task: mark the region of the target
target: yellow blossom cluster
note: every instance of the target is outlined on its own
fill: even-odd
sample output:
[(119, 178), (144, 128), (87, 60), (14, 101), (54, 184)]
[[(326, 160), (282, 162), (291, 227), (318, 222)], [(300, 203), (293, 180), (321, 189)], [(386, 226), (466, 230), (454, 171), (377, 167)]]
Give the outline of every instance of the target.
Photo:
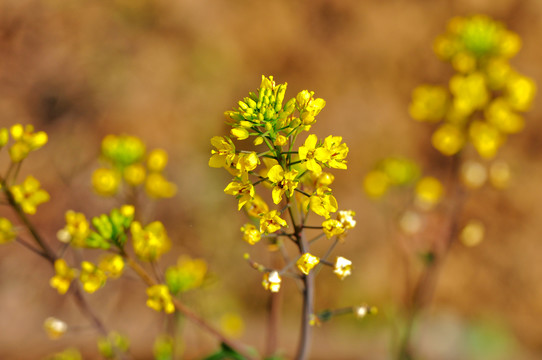
[(99, 263), (95, 264), (89, 261), (81, 261), (81, 269), (71, 268), (64, 259), (60, 258), (54, 261), (55, 274), (50, 280), (50, 286), (56, 289), (59, 294), (65, 294), (68, 290), (73, 280), (77, 277), (82, 285), (84, 290), (89, 293), (93, 293), (104, 286), (108, 278), (114, 279), (119, 277), (122, 273), (124, 268), (124, 261), (121, 255), (114, 254), (106, 254), (101, 257)]
[(8, 150), (10, 158), (13, 163), (19, 163), (27, 157), (31, 151), (34, 151), (40, 148), (46, 144), (48, 140), (47, 134), (43, 131), (35, 132), (33, 125), (28, 125), (24, 126), (20, 124), (16, 124), (8, 128), (0, 128), (0, 148), (4, 147), (9, 141), (10, 134), (13, 141), (13, 143)]
[(162, 173), (166, 166), (168, 161), (168, 155), (166, 151), (162, 149), (157, 149), (147, 152), (146, 147), (142, 140), (134, 136), (126, 135), (109, 135), (103, 138), (101, 152), (106, 166), (96, 169), (92, 176), (92, 185), (94, 190), (99, 194), (103, 196), (112, 196), (116, 195), (123, 184), (129, 187), (137, 188), (142, 186), (149, 197), (153, 198), (168, 198), (174, 196), (176, 192), (176, 186), (167, 180)]
[(451, 77), (448, 87), (429, 85), (421, 85), (414, 90), (410, 107), (410, 114), (415, 120), (439, 123), (432, 136), (432, 144), (441, 153), (448, 156), (458, 154), (469, 142), (482, 158), (489, 159), (493, 158), (508, 136), (520, 132), (524, 127), (524, 119), (521, 113), (529, 110), (536, 92), (536, 86), (533, 80), (519, 73), (510, 65), (509, 60), (519, 51), (521, 44), (519, 36), (505, 28), (503, 24), (482, 15), (476, 15), (469, 17), (455, 17), (449, 23), (447, 32), (436, 39), (434, 49), (437, 55), (442, 59), (450, 62), (457, 73)]
[[(281, 238), (289, 238), (299, 245), (296, 233), (302, 230), (310, 212), (325, 218), (321, 226), (316, 226), (329, 238), (343, 239), (347, 231), (355, 226), (354, 211), (341, 211), (331, 189), (334, 177), (327, 169), (347, 169), (348, 146), (342, 142), (342, 137), (331, 135), (320, 139), (314, 134), (308, 134), (296, 148), (296, 142), (302, 133), (310, 130), (316, 121), (316, 117), (326, 104), (323, 99), (315, 97), (313, 91), (303, 90), (288, 101), (285, 97), (287, 84), (276, 84), (273, 78), (263, 76), (259, 89), (243, 99), (234, 110), (224, 112), (231, 129), (229, 136), (216, 136), (211, 139), (212, 148), (209, 167), (226, 169), (234, 178), (225, 188), (224, 192), (236, 198), (238, 210), (244, 209), (254, 222), (242, 225), (243, 240), (252, 245), (265, 239), (269, 240), (270, 250), (283, 246)], [(283, 274), (289, 270), (285, 268), (280, 270), (269, 269), (260, 264), (252, 263), (252, 267), (264, 272), (262, 286), (273, 293), (279, 291)], [(328, 265), (327, 261), (320, 262), (320, 258), (301, 248), (295, 265), (304, 276), (319, 264)], [(270, 190), (270, 199), (277, 208), (271, 208), (258, 192), (260, 188)], [(244, 150), (233, 141), (243, 141), (252, 137), (254, 145), (251, 150)], [(287, 228), (292, 230), (295, 234), (287, 234)], [(336, 218), (332, 219), (333, 213), (337, 213)]]
[(10, 190), (16, 203), (20, 206), (23, 211), (28, 214), (35, 214), (37, 210), (37, 206), (48, 201), (49, 201), (50, 197), (47, 191), (41, 188), (41, 184), (37, 179), (30, 175), (20, 184), (12, 186)]

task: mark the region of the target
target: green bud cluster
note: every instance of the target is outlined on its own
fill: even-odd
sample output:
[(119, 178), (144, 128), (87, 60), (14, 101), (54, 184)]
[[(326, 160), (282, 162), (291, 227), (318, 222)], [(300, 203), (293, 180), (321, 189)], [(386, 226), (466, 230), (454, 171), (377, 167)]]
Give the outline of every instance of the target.
[(92, 231), (86, 240), (86, 245), (91, 248), (109, 249), (111, 245), (122, 248), (126, 241), (127, 237), (126, 233), (130, 226), (134, 218), (133, 209), (131, 206), (125, 206), (119, 210), (115, 208), (111, 211), (109, 215), (103, 214), (99, 216), (92, 218), (91, 223), (97, 231)]

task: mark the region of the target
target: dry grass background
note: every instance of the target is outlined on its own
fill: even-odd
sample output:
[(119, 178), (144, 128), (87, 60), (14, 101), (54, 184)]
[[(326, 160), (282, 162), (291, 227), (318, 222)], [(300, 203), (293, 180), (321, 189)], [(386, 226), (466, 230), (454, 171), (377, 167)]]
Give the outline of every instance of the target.
[[(261, 346), (263, 340), (265, 292), (260, 286), (260, 276), (240, 260), (248, 245), (241, 242), (238, 230), (245, 218), (235, 211), (235, 201), (222, 193), (229, 175), (207, 167), (211, 136), (227, 133), (222, 113), (259, 85), (261, 74), (274, 75), (277, 82), (288, 82), (290, 96), (303, 89), (313, 90), (328, 102), (313, 130), (319, 135), (341, 135), (350, 148), (348, 172), (336, 172), (335, 193), (341, 207), (357, 211), (358, 226), (336, 252), (349, 255), (356, 265), (354, 275), (341, 283), (324, 273), (318, 281), (317, 308), (367, 302), (379, 306), (381, 315), (361, 323), (344, 317), (316, 329), (312, 359), (390, 359), (404, 289), (400, 261), (383, 212), (361, 193), (361, 178), (380, 157), (400, 154), (412, 157), (438, 174), (438, 155), (428, 146), (429, 129), (409, 119), (407, 111), (411, 90), (421, 82), (445, 83), (452, 72), (432, 54), (431, 44), (452, 16), (485, 13), (503, 22), (522, 37), (524, 46), (513, 62), (519, 70), (542, 84), (540, 39), (542, 35), (542, 2), (535, 0), (312, 0), (249, 1), (245, 0), (80, 0), (0, 0), (0, 126), (28, 122), (49, 133), (50, 143), (26, 162), (22, 174), (34, 173), (53, 197), (33, 218), (51, 241), (63, 222), (63, 212), (69, 208), (95, 215), (108, 210), (115, 203), (92, 196), (89, 181), (102, 136), (109, 133), (128, 133), (142, 137), (150, 147), (164, 147), (170, 154), (169, 175), (180, 187), (176, 198), (153, 205), (152, 217), (164, 221), (175, 244), (174, 252), (205, 257), (217, 279), (207, 289), (191, 294), (187, 301), (213, 320), (229, 310), (240, 313), (247, 323), (243, 340)], [(444, 266), (433, 303), (424, 316), (415, 340), (422, 359), (539, 359), (542, 355), (542, 240), (542, 206), (540, 146), (542, 108), (536, 100), (524, 132), (509, 139), (499, 156), (510, 162), (514, 172), (514, 183), (505, 193), (483, 188), (469, 200), (464, 216), (481, 218), (489, 228), (485, 242), (472, 250), (456, 244)], [(88, 329), (69, 298), (59, 296), (47, 284), (53, 269), (13, 243), (0, 249), (0, 359), (37, 359), (72, 344), (79, 346), (87, 359), (96, 358), (95, 333)], [(119, 280), (89, 298), (109, 327), (130, 335), (135, 359), (149, 359), (154, 334), (162, 329), (160, 317), (144, 306), (144, 289), (137, 281)], [(296, 344), (299, 300), (292, 284), (285, 284), (281, 346), (289, 354)], [(40, 328), (44, 318), (53, 314), (80, 328), (56, 343), (48, 340)], [(188, 358), (199, 358), (215, 346), (213, 340), (188, 324), (184, 332)], [(255, 256), (265, 259), (266, 254), (255, 249)], [(164, 263), (175, 261), (173, 254)]]

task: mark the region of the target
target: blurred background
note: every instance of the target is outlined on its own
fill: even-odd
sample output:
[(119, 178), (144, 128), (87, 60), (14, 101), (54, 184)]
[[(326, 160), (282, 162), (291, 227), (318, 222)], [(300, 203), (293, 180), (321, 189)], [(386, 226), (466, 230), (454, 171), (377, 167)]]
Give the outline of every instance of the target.
[[(314, 329), (312, 359), (391, 359), (396, 349), (405, 294), (402, 260), (386, 210), (364, 196), (361, 185), (363, 177), (380, 158), (396, 154), (411, 157), (431, 171), (443, 158), (429, 145), (431, 128), (409, 119), (408, 106), (413, 88), (422, 83), (446, 84), (453, 71), (432, 53), (432, 43), (453, 16), (483, 13), (503, 22), (523, 39), (523, 48), (512, 61), (517, 70), (542, 84), (542, 2), (535, 0), (311, 0), (248, 1), (244, 0), (78, 0), (0, 0), (0, 127), (26, 122), (49, 134), (49, 144), (26, 160), (20, 175), (34, 174), (51, 195), (51, 201), (41, 206), (32, 219), (56, 247), (55, 232), (64, 226), (64, 213), (68, 208), (94, 216), (107, 211), (117, 203), (92, 194), (89, 176), (96, 169), (101, 139), (108, 133), (140, 136), (149, 148), (164, 147), (170, 154), (167, 176), (179, 186), (176, 197), (152, 204), (152, 217), (163, 221), (175, 245), (171, 255), (163, 258), (163, 265), (174, 263), (180, 253), (206, 259), (214, 278), (205, 288), (187, 295), (186, 302), (218, 326), (224, 313), (239, 314), (245, 323), (241, 339), (263, 349), (267, 294), (260, 284), (262, 276), (247, 265), (241, 254), (250, 250), (255, 260), (270, 261), (264, 249), (251, 248), (241, 240), (240, 227), (247, 219), (236, 211), (236, 200), (222, 192), (231, 177), (225, 171), (209, 168), (210, 137), (229, 133), (222, 114), (260, 84), (262, 74), (273, 75), (278, 83), (288, 82), (287, 98), (306, 88), (328, 101), (312, 130), (319, 136), (341, 135), (350, 148), (348, 171), (335, 171), (334, 193), (341, 208), (356, 210), (358, 224), (334, 253), (346, 256), (355, 263), (354, 274), (342, 282), (325, 270), (318, 277), (316, 308), (322, 309), (367, 303), (379, 307), (379, 315), (361, 320), (343, 316)], [(512, 185), (504, 192), (485, 187), (470, 196), (462, 217), (480, 219), (487, 227), (484, 241), (474, 249), (455, 243), (443, 265), (433, 301), (416, 322), (413, 344), (420, 359), (540, 359), (542, 355), (542, 241), (542, 214), (541, 106), (535, 101), (523, 132), (510, 138), (497, 157), (508, 161), (513, 171)], [(0, 249), (0, 359), (39, 359), (70, 346), (78, 347), (86, 359), (97, 358), (96, 335), (68, 296), (61, 296), (47, 284), (54, 272), (47, 263), (14, 242)], [(88, 298), (108, 327), (131, 337), (134, 359), (151, 359), (154, 336), (164, 330), (164, 317), (145, 307), (144, 285), (128, 279), (114, 281)], [(284, 283), (280, 346), (287, 358), (296, 347), (300, 298), (293, 283)], [(183, 332), (186, 359), (199, 359), (216, 348), (216, 341), (187, 322)], [(47, 316), (62, 318), (73, 330), (59, 341), (49, 341), (41, 327)], [(5, 150), (0, 159), (6, 165)], [(0, 215), (11, 216), (5, 208)]]

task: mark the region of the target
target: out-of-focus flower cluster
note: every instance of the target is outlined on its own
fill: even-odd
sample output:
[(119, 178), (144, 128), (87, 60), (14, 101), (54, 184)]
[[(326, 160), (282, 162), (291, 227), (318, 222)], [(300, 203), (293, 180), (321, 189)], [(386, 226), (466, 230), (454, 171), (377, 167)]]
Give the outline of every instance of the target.
[(108, 135), (102, 140), (101, 154), (106, 166), (96, 169), (92, 177), (92, 185), (95, 192), (103, 196), (114, 196), (124, 187), (134, 190), (142, 186), (148, 196), (152, 198), (168, 198), (174, 196), (176, 192), (176, 186), (167, 180), (162, 173), (168, 163), (168, 153), (162, 149), (157, 149), (147, 152), (145, 144), (137, 137), (126, 135)]
[[(238, 199), (238, 210), (244, 209), (253, 221), (244, 225), (241, 229), (245, 241), (252, 245), (266, 238), (270, 250), (283, 246), (282, 241), (289, 238), (295, 242), (296, 233), (304, 228), (309, 214), (313, 213), (324, 218), (317, 226), (328, 238), (344, 239), (348, 230), (355, 226), (354, 211), (340, 211), (331, 187), (335, 177), (327, 169), (346, 169), (348, 148), (340, 136), (328, 136), (320, 140), (315, 134), (308, 135), (300, 146), (295, 146), (298, 136), (312, 127), (316, 121), (316, 117), (325, 106), (325, 100), (315, 97), (313, 92), (306, 90), (299, 92), (296, 97), (286, 100), (285, 95), (287, 84), (275, 84), (273, 77), (263, 77), (259, 89), (238, 102), (238, 107), (224, 113), (231, 128), (230, 136), (215, 136), (210, 140), (214, 148), (209, 163), (210, 167), (225, 168), (234, 178), (223, 190)], [(264, 272), (263, 287), (273, 292), (279, 291), (283, 275), (289, 271), (288, 267), (277, 270), (268, 268), (253, 262), (252, 267)], [(328, 264), (306, 250), (298, 255), (295, 265), (302, 274), (307, 274), (320, 263)], [(343, 258), (333, 270), (341, 279), (350, 274), (352, 263)], [(233, 140), (245, 140), (252, 137), (257, 150), (244, 150), (237, 147)], [(270, 199), (277, 207), (273, 210), (256, 190), (257, 184), (270, 190)], [(332, 213), (338, 214), (332, 219)], [(292, 226), (288, 226), (288, 217)]]
[(419, 121), (439, 123), (432, 136), (432, 145), (444, 155), (450, 156), (459, 152), (470, 142), (482, 158), (491, 159), (505, 142), (508, 135), (520, 132), (524, 127), (524, 119), (521, 114), (529, 109), (536, 92), (536, 85), (532, 79), (520, 73), (510, 65), (509, 61), (520, 49), (521, 41), (518, 35), (506, 29), (504, 25), (483, 15), (477, 15), (469, 17), (459, 17), (451, 19), (446, 33), (438, 37), (434, 46), (435, 53), (442, 59), (449, 62), (457, 72), (450, 80), (448, 87), (433, 85), (421, 85), (414, 90), (410, 111), (410, 116)]

